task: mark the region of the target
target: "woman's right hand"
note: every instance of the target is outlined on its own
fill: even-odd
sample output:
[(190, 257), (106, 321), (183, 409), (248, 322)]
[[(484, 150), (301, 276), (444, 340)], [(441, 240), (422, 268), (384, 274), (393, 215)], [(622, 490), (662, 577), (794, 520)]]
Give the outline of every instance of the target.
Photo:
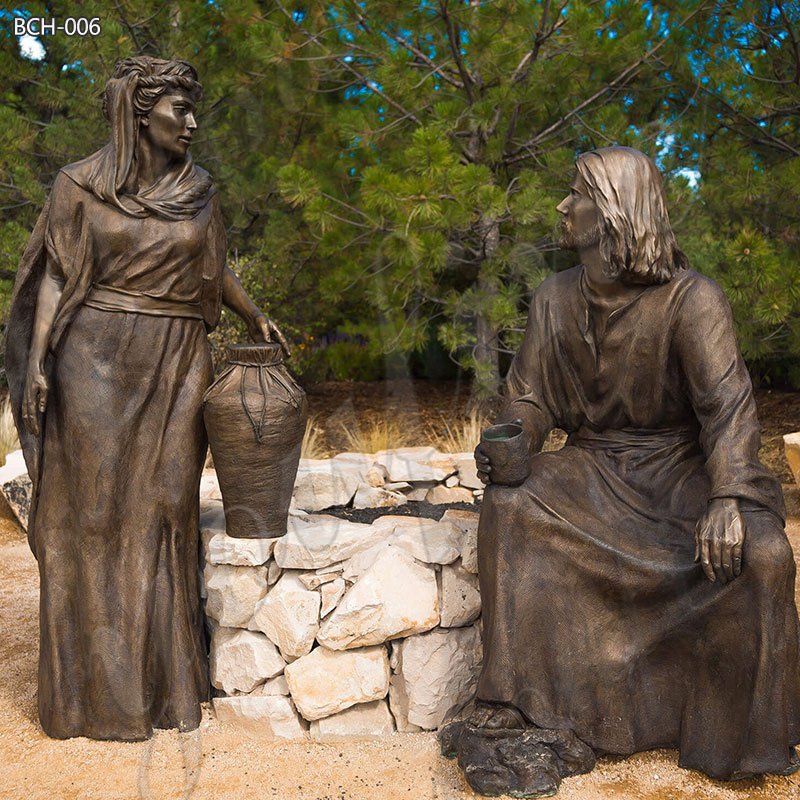
[(26, 428), (33, 436), (39, 436), (39, 415), (43, 413), (46, 408), (49, 390), (48, 380), (42, 368), (37, 365), (29, 367), (27, 375), (23, 397), (22, 410), (23, 421)]

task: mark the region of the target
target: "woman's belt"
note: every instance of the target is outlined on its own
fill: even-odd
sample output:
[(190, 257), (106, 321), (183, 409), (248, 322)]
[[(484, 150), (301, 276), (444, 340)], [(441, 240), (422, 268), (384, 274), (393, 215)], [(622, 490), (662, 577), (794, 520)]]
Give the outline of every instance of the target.
[(569, 436), (568, 444), (592, 450), (603, 450), (615, 452), (623, 452), (638, 448), (647, 449), (657, 449), (679, 445), (691, 444), (699, 447), (699, 430), (697, 426), (686, 425), (659, 429), (642, 429), (626, 428), (613, 430), (594, 431), (583, 427)]
[(138, 292), (128, 291), (96, 283), (91, 289), (84, 302), (85, 305), (99, 310), (115, 312), (137, 313), (154, 316), (176, 317), (189, 318), (203, 320), (200, 303), (192, 303), (170, 300), (154, 297)]

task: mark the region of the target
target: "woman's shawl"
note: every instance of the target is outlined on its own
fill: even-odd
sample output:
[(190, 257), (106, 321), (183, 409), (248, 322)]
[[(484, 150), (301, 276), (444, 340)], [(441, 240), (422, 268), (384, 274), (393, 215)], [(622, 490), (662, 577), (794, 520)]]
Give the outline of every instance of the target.
[[(88, 228), (78, 216), (78, 210), (59, 207), (59, 181), (70, 180), (97, 197), (118, 207), (120, 212), (139, 217), (154, 215), (173, 220), (192, 218), (216, 195), (207, 172), (187, 159), (166, 172), (154, 185), (136, 195), (104, 196), (108, 183), (104, 181), (114, 157), (113, 142), (85, 159), (62, 169), (35, 226), (18, 268), (6, 330), (6, 371), (12, 408), (28, 470), (34, 485), (34, 503), (38, 479), (42, 437), (31, 436), (22, 422), (22, 405), (37, 298), (46, 265), (48, 232), (55, 216), (63, 224), (75, 225), (76, 250), (71, 274), (67, 276), (53, 327), (45, 369), (49, 378), (52, 373), (52, 352), (91, 288), (92, 275), (91, 252), (87, 242)], [(207, 329), (212, 330), (218, 320), (221, 300), (222, 272), (221, 267), (212, 280), (204, 281), (203, 314)], [(213, 222), (219, 229), (218, 255), (220, 264), (224, 264), (225, 239), (224, 228), (217, 219)]]

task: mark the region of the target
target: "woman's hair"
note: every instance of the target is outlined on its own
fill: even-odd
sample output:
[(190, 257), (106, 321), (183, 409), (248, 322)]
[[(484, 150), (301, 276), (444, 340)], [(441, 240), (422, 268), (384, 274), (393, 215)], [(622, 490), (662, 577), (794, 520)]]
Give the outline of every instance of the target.
[(661, 176), (653, 161), (638, 150), (626, 147), (608, 147), (581, 154), (577, 162), (577, 171), (586, 183), (590, 197), (600, 211), (602, 233), (599, 246), (607, 266), (606, 273), (613, 278), (623, 276), (634, 282), (652, 284), (668, 282), (678, 272), (688, 267), (688, 261), (676, 242), (669, 219)]
[(134, 113), (138, 116), (147, 116), (162, 95), (171, 91), (182, 91), (189, 95), (195, 103), (202, 98), (202, 88), (196, 71), (192, 65), (182, 59), (167, 60), (144, 56), (136, 56), (123, 59), (116, 63), (113, 76), (106, 86), (103, 96), (103, 112), (107, 119), (112, 120), (110, 95), (119, 81), (124, 80), (133, 87), (131, 100)]

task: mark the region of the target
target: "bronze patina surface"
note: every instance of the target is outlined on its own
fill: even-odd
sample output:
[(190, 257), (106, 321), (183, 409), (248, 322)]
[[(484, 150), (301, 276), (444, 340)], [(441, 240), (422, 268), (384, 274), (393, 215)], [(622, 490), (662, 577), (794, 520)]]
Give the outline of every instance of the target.
[(28, 537), (40, 571), (39, 716), (49, 736), (136, 740), (151, 736), (154, 727), (196, 728), (200, 720), (200, 703), (210, 694), (198, 581), (198, 489), (206, 448), (201, 402), (213, 374), (206, 332), (216, 325), (222, 302), (244, 318), (254, 339), (283, 338), (246, 295), (235, 275), (225, 265), (226, 239), (219, 201), (208, 173), (192, 163), (188, 150), (196, 125), (194, 113), (202, 91), (194, 68), (186, 62), (139, 57), (119, 61), (104, 93), (104, 109), (111, 126), (112, 140), (98, 152), (59, 171), (20, 265), (8, 324), (7, 371), (14, 412), (34, 490)]
[[(778, 481), (758, 462), (759, 428), (749, 375), (738, 349), (728, 302), (715, 282), (689, 269), (670, 228), (660, 176), (652, 162), (640, 152), (619, 146), (581, 155), (570, 194), (557, 208), (563, 216), (563, 246), (578, 251), (582, 265), (550, 277), (533, 293), (525, 336), (508, 375), (509, 404), (496, 422), (520, 421), (532, 439), (531, 454), (523, 456), (524, 483), (516, 488), (492, 480), (492, 463), (480, 445), (475, 453), (486, 487), (478, 536), (479, 573), (483, 607), (484, 662), (477, 691), (478, 707), (469, 719), (459, 758), (473, 787), (498, 790), (494, 762), (473, 737), (534, 726), (553, 731), (570, 731), (598, 753), (628, 754), (656, 747), (678, 747), (681, 765), (723, 780), (756, 773), (784, 773), (797, 767), (793, 748), (800, 740), (800, 671), (798, 667), (798, 618), (793, 595), (795, 564), (783, 527), (783, 502)], [(567, 446), (556, 452), (538, 452), (547, 433), (556, 426), (568, 432)], [(518, 793), (519, 775), (504, 788)]]

